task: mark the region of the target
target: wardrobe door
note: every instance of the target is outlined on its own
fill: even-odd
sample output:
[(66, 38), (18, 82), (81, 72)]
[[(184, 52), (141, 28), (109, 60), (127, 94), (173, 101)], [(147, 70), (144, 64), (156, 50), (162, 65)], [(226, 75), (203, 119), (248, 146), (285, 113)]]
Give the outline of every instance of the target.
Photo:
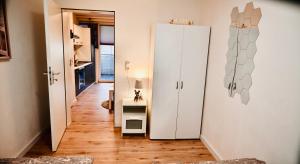
[(184, 30), (183, 43), (181, 70), (180, 92), (179, 94), (178, 113), (177, 122), (176, 139), (187, 139), (200, 138), (200, 130), (201, 124), (204, 93), (206, 70), (208, 49), (210, 29), (209, 27), (191, 26), (185, 26)]
[(150, 139), (175, 139), (176, 125), (177, 111), (178, 95), (180, 72), (180, 64), (183, 30), (183, 26), (163, 24), (156, 25), (156, 29), (154, 59), (153, 87), (152, 100), (151, 125), (150, 126)]

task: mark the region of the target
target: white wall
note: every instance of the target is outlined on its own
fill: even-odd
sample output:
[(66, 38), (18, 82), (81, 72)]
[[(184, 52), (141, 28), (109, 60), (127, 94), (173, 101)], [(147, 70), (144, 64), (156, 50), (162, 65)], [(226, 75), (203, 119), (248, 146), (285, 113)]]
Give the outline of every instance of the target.
[(48, 126), (49, 121), (49, 117), (47, 85), (47, 79), (42, 74), (46, 69), (44, 31), (44, 27), (42, 11), (42, 1), (38, 0), (29, 0), (25, 3), (19, 0), (7, 0), (7, 10), (9, 34), (12, 59), (8, 61), (0, 61), (0, 75), (1, 73), (0, 87), (0, 158), (7, 157), (15, 157), (21, 154), (26, 147), (37, 137), (44, 128)]
[[(153, 23), (162, 22), (167, 22), (172, 18), (177, 18), (192, 19), (195, 23), (199, 23), (199, 10), (200, 0), (88, 0), (90, 1), (82, 0), (56, 0), (62, 7), (69, 8), (105, 10), (116, 11), (116, 67), (116, 98), (115, 121), (115, 126), (121, 126), (121, 102), (122, 98), (130, 96), (129, 94), (133, 94), (133, 90), (128, 88), (128, 85), (124, 68), (124, 62), (129, 59), (131, 67), (128, 75), (131, 77), (131, 88), (132, 88), (134, 84), (133, 81), (134, 77), (140, 77), (144, 78), (148, 76), (148, 70), (150, 47), (150, 27)], [(143, 95), (146, 96), (147, 92)]]
[(65, 11), (64, 13), (63, 11), (63, 29), (64, 47), (65, 77), (66, 97), (67, 117), (67, 126), (68, 126), (72, 123), (71, 116), (71, 110), (72, 104), (76, 101), (75, 84), (75, 76), (74, 65), (69, 63), (73, 63), (74, 59), (74, 48), (73, 39), (71, 39), (70, 33), (70, 29), (73, 29), (73, 14), (74, 13)]
[(230, 15), (232, 8), (236, 6), (243, 7), (249, 1), (245, 0), (205, 0), (201, 6), (200, 12), (202, 23), (212, 26), (211, 40), (208, 70), (206, 95), (205, 104), (202, 136), (218, 154), (220, 158), (227, 159), (245, 157), (255, 157), (265, 161), (271, 164), (293, 164), (300, 163), (300, 71), (300, 6), (282, 1), (255, 1), (254, 5), (261, 8), (262, 12), (262, 18), (259, 25), (260, 33), (257, 43), (258, 51), (254, 59), (255, 65), (255, 69), (252, 75), (253, 80), (253, 84), (250, 90), (250, 101), (248, 105), (243, 105), (238, 95), (233, 99), (229, 97), (227, 91), (223, 86), (223, 81), (225, 73), (227, 42), (229, 35)]

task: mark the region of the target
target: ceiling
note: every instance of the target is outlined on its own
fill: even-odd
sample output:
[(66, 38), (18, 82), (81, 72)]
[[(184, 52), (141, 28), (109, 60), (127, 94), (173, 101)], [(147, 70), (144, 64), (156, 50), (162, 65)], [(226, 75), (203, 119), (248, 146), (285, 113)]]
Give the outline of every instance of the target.
[(91, 11), (77, 10), (73, 10), (74, 16), (77, 20), (77, 21), (82, 22), (89, 22), (96, 23), (100, 25), (105, 25), (114, 26), (115, 22), (114, 21), (114, 12), (96, 11)]

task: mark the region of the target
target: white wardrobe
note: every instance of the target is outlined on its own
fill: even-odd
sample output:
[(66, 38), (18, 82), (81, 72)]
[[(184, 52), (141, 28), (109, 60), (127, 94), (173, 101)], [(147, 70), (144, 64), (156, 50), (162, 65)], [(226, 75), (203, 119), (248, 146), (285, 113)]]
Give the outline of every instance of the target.
[(162, 24), (155, 25), (153, 32), (153, 67), (153, 75), (151, 76), (150, 83), (152, 87), (150, 122), (150, 139), (196, 139), (200, 138), (200, 133), (205, 83), (208, 48), (209, 43), (210, 27), (200, 26)]

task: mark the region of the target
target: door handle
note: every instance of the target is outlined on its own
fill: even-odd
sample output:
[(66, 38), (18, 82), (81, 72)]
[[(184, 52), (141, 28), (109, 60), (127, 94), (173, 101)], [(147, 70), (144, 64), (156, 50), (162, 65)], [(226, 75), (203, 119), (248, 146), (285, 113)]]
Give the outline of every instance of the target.
[(176, 85), (176, 89), (178, 89), (179, 85), (177, 80)]
[[(43, 72), (43, 75), (48, 76), (50, 73), (51, 72)], [(52, 75), (60, 75), (60, 72), (56, 73), (52, 72)]]
[(60, 75), (60, 72), (55, 73), (55, 72), (52, 71), (51, 67), (49, 67), (49, 71), (47, 72), (45, 72), (42, 74), (49, 77), (50, 85), (53, 85), (55, 81), (57, 81), (59, 80), (54, 77), (56, 75)]
[(60, 75), (60, 72), (54, 73), (56, 72), (52, 72), (52, 75)]
[(181, 81), (181, 89), (183, 89), (183, 81)]
[(57, 75), (60, 75), (60, 72), (54, 73), (56, 72), (52, 72), (52, 77), (53, 81), (58, 81), (58, 79), (53, 76)]

